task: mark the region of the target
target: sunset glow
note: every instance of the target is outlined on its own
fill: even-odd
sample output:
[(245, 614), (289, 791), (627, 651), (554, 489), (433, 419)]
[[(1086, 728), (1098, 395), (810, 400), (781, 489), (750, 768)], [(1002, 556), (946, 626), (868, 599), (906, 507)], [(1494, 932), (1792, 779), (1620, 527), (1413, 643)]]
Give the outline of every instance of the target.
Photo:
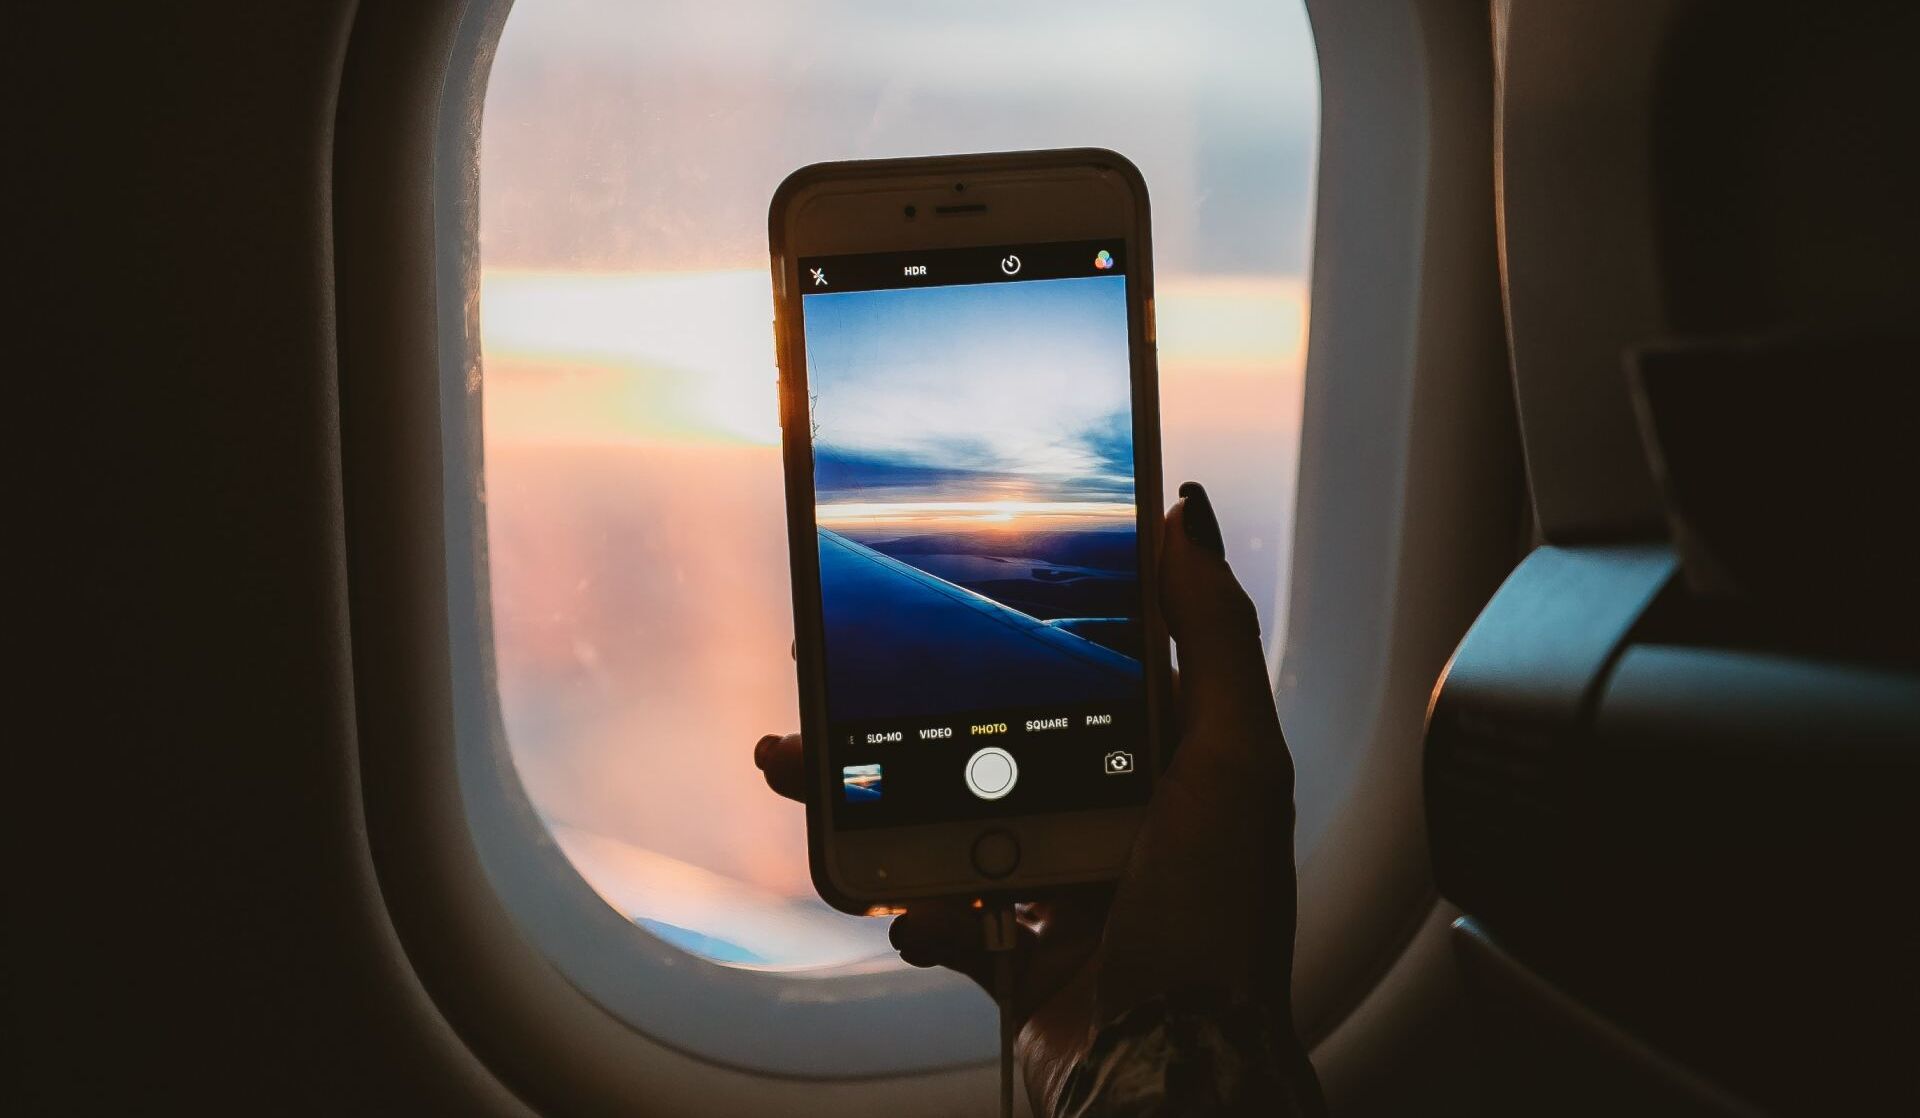
[(977, 501), (836, 503), (817, 505), (816, 520), (825, 527), (848, 526), (882, 527), (890, 523), (921, 523), (938, 521), (960, 527), (970, 523), (987, 524), (1007, 524), (1018, 520), (1024, 525), (1040, 526), (1050, 520), (1112, 519), (1130, 522), (1134, 515), (1133, 505), (1117, 502), (1036, 502), (989, 500)]
[[(764, 326), (772, 317), (771, 281), (763, 267), (711, 272), (577, 273), (488, 269), (481, 280), (481, 320), (486, 359), (486, 434), (489, 442), (610, 445), (667, 441), (778, 446), (780, 436), (771, 336)], [(1286, 277), (1173, 277), (1161, 278), (1156, 299), (1163, 395), (1192, 399), (1223, 421), (1253, 422), (1249, 408), (1273, 379), (1296, 379), (1304, 360), (1307, 308), (1304, 284)], [(1206, 391), (1182, 393), (1182, 380), (1208, 381)]]

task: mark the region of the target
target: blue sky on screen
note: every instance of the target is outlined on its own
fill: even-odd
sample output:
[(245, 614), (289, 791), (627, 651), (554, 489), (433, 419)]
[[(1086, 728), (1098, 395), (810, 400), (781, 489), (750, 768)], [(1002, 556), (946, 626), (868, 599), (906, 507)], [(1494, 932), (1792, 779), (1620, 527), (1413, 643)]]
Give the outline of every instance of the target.
[(1002, 499), (1029, 502), (1130, 502), (1134, 498), (1124, 276), (1106, 276), (1026, 282), (808, 295), (803, 302), (814, 420), (817, 499), (823, 504), (856, 500), (902, 502)]

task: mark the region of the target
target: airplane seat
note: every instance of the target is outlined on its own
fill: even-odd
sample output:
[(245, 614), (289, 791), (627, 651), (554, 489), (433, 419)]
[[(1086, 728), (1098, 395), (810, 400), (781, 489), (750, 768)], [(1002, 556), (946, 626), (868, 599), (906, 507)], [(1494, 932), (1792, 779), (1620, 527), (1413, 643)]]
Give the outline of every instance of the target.
[(1910, 436), (1920, 341), (1907, 323), (1916, 298), (1920, 182), (1905, 158), (1914, 102), (1899, 77), (1918, 22), (1908, 6), (1675, 3), (1606, 10), (1517, 1), (1495, 7), (1501, 71), (1502, 233), (1514, 376), (1540, 541), (1462, 640), (1436, 694), (1427, 735), (1426, 793), (1437, 883), (1463, 911), (1454, 939), (1479, 1033), (1483, 1099), (1492, 1113), (1695, 1114), (1913, 1112), (1920, 1100), (1906, 1054), (1920, 1045), (1906, 886), (1920, 833), (1910, 806), (1920, 787), (1920, 670), (1910, 498), (1920, 467)]

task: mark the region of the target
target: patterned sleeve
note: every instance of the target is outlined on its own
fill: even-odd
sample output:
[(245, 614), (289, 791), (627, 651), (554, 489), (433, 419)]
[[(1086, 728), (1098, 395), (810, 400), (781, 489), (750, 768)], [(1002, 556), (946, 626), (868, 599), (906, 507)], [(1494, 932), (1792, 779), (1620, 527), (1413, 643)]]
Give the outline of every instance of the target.
[(1267, 1011), (1252, 1003), (1197, 991), (1154, 1000), (1133, 1008), (1101, 1029), (1087, 1053), (1070, 1072), (1055, 1107), (1052, 1118), (1234, 1118), (1257, 1115), (1267, 1118), (1321, 1118), (1325, 1107), (1310, 1063), (1294, 1042), (1290, 1030), (1276, 1030)]

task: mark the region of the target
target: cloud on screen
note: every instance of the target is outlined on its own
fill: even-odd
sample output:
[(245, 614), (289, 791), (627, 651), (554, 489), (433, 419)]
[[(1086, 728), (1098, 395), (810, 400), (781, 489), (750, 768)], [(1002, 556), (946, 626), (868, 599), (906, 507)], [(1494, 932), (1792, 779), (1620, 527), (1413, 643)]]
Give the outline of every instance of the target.
[(881, 496), (897, 501), (1011, 497), (1040, 501), (1129, 501), (1133, 495), (1124, 276), (811, 295), (805, 308), (818, 496), (823, 503)]

